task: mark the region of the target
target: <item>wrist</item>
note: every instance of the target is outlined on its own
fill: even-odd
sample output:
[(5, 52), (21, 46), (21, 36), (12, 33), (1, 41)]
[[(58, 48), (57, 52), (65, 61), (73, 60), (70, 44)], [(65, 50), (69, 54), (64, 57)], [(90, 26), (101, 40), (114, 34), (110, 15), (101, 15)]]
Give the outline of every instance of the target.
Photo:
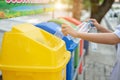
[(96, 27), (98, 31), (101, 31), (102, 27), (100, 24), (97, 24)]

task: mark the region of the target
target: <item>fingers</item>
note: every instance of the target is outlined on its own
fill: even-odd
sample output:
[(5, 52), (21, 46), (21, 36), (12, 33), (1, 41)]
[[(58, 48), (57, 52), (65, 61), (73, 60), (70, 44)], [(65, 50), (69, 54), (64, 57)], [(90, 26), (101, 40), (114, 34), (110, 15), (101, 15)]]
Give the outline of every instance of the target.
[(88, 22), (90, 20), (94, 22), (97, 22), (97, 20), (92, 18), (89, 18), (84, 21)]
[(65, 24), (62, 24), (62, 30), (67, 30), (71, 28), (71, 27)]
[(89, 19), (93, 21), (93, 23), (98, 23), (96, 19)]
[(68, 33), (63, 33), (65, 37), (66, 35), (67, 37)]
[(62, 24), (62, 32), (66, 37), (69, 33), (69, 29), (71, 27), (65, 24)]
[(66, 29), (62, 29), (62, 33), (66, 36), (68, 35), (68, 33)]
[(64, 24), (62, 26), (62, 31), (65, 36), (69, 35), (68, 34), (72, 36), (76, 36), (75, 32), (76, 34), (76, 32), (71, 26)]

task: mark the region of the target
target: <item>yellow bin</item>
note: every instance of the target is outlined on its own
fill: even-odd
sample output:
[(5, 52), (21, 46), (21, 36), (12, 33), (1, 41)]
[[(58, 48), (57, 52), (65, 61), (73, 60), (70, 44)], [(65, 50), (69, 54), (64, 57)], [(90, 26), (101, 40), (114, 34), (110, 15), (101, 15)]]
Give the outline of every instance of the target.
[(3, 80), (66, 80), (66, 65), (68, 62), (70, 58), (70, 53), (66, 50), (65, 45), (65, 44), (63, 41), (56, 37), (30, 24), (22, 24), (13, 27), (12, 31), (8, 32), (5, 33), (3, 39), (2, 47), (1, 52), (2, 50), (0, 57), (0, 68), (2, 71)]

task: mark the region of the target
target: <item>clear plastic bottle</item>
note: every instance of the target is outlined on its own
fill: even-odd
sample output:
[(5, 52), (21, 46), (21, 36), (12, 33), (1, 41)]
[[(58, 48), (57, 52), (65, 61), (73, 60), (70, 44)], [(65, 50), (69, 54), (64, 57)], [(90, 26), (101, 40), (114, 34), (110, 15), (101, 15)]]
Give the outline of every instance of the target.
[(61, 31), (56, 31), (54, 35), (60, 38), (61, 39), (64, 37)]
[[(94, 28), (93, 22), (90, 20), (91, 21), (81, 23), (81, 24), (76, 27), (78, 27), (76, 31), (81, 32), (87, 32), (91, 30), (93, 28)], [(79, 43), (80, 39), (81, 38), (75, 38), (71, 36), (70, 37), (75, 43)]]
[(78, 27), (77, 31), (80, 32), (87, 32), (91, 30), (94, 26), (92, 21), (91, 20), (87, 22), (83, 22), (82, 24), (78, 25)]
[[(90, 43), (92, 51), (95, 52), (96, 52), (97, 48), (97, 43), (92, 42)], [(97, 31), (96, 27), (93, 27), (90, 31), (90, 33), (97, 33)]]

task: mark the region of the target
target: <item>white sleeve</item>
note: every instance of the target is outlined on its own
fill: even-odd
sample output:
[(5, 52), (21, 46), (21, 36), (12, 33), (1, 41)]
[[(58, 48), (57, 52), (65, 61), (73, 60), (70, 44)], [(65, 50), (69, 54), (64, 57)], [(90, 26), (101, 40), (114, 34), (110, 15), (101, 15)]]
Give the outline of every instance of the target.
[(118, 36), (119, 39), (120, 37), (120, 26), (119, 24), (114, 32), (114, 34)]

